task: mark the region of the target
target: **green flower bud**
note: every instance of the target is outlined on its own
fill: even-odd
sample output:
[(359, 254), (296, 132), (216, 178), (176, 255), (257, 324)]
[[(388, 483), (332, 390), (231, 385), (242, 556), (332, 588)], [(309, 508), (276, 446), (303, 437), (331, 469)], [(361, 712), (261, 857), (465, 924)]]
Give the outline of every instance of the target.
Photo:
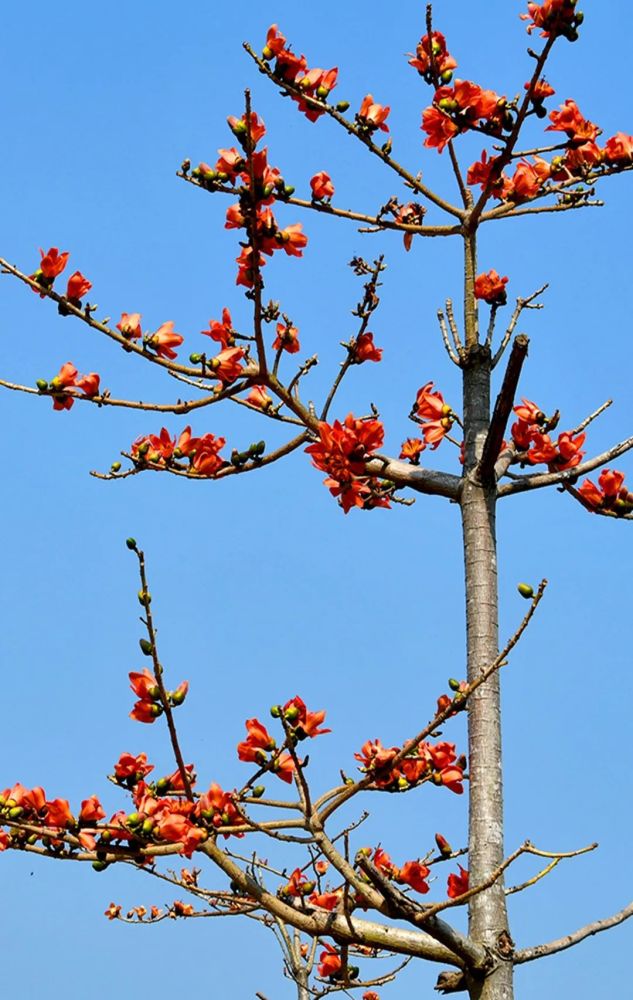
[(131, 827), (138, 827), (141, 823), (141, 816), (136, 812), (129, 814), (126, 818), (126, 824)]
[(111, 472), (115, 473), (119, 472), (122, 466), (120, 461), (115, 461), (111, 464), (110, 468)]
[(43, 379), (38, 379), (36, 382), (36, 387), (41, 391), (46, 391), (48, 388), (48, 384), (47, 380)]
[(350, 105), (349, 101), (341, 101), (336, 104), (336, 109), (339, 113), (343, 113), (349, 109)]
[(275, 718), (279, 718), (281, 713), (278, 705), (273, 705), (270, 709), (270, 713), (271, 717)]
[(92, 864), (92, 868), (97, 872), (101, 872), (105, 870), (108, 866), (108, 862), (104, 861), (93, 861)]
[(137, 544), (136, 540), (132, 537), (130, 537), (126, 539), (126, 546), (131, 550), (135, 552), (137, 548)]
[(251, 791), (251, 796), (255, 798), (260, 798), (264, 794), (265, 790), (265, 786), (259, 785), (254, 787)]
[(517, 587), (518, 592), (523, 598), (528, 599), (532, 599), (534, 596), (534, 591), (532, 586), (528, 584), (524, 583), (519, 583)]
[(152, 656), (153, 647), (151, 642), (147, 639), (141, 638), (139, 641), (139, 645), (141, 650), (144, 655), (148, 656)]
[(198, 353), (192, 353), (189, 357), (190, 363), (195, 365), (201, 363), (202, 359), (202, 355)]

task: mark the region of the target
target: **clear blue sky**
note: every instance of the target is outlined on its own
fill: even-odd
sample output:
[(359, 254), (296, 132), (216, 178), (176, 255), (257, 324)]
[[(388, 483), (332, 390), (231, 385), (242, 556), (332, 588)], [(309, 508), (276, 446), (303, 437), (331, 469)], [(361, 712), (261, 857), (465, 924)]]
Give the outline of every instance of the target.
[[(104, 777), (122, 750), (147, 750), (160, 769), (172, 769), (163, 731), (131, 723), (127, 673), (139, 665), (135, 566), (122, 541), (133, 533), (147, 550), (162, 654), (174, 681), (189, 678), (192, 696), (179, 714), (187, 760), (195, 760), (203, 783), (237, 784), (244, 773), (233, 752), (246, 718), (295, 693), (327, 712), (334, 733), (313, 746), (315, 783), (326, 788), (367, 737), (400, 743), (426, 720), (449, 675), (463, 676), (462, 571), (458, 512), (441, 501), (421, 498), (413, 507), (343, 517), (304, 455), (256, 475), (200, 485), (155, 475), (104, 485), (86, 474), (109, 464), (137, 435), (161, 428), (152, 416), (76, 405), (71, 413), (54, 414), (48, 401), (4, 393), (0, 400), (9, 445), (5, 459), (1, 656), (4, 677), (0, 788), (18, 779), (74, 801), (96, 792), (114, 809), (122, 802)], [(70, 0), (54, 8), (37, 1), (4, 10), (1, 47), (3, 122), (1, 253), (30, 270), (40, 247), (60, 246), (92, 281), (102, 315), (139, 310), (151, 328), (171, 318), (195, 350), (198, 332), (228, 304), (238, 325), (248, 323), (248, 305), (234, 285), (236, 237), (222, 229), (226, 202), (185, 185), (174, 176), (181, 159), (212, 160), (218, 147), (232, 144), (224, 116), (240, 112), (245, 84), (268, 126), (271, 158), (303, 193), (313, 172), (327, 168), (337, 184), (337, 204), (371, 212), (399, 190), (391, 177), (327, 121), (311, 126), (258, 75), (240, 47), (244, 38), (259, 47), (274, 20), (313, 65), (341, 67), (338, 93), (356, 108), (367, 91), (390, 106), (395, 155), (442, 190), (451, 192), (445, 157), (423, 150), (419, 122), (429, 93), (405, 59), (422, 33), (423, 4), (345, 3), (326, 8), (284, 3), (175, 7), (171, 2), (87, 5)], [(537, 620), (504, 675), (507, 848), (529, 837), (546, 850), (569, 850), (598, 839), (601, 851), (558, 869), (545, 884), (511, 901), (512, 931), (519, 947), (550, 939), (622, 907), (630, 898), (630, 526), (590, 517), (566, 496), (543, 492), (503, 503), (499, 513), (502, 635), (512, 632), (524, 609), (515, 583), (547, 576), (552, 585)], [(273, 942), (263, 930), (229, 921), (168, 922), (146, 930), (107, 923), (101, 914), (111, 900), (130, 905), (174, 899), (160, 885), (124, 869), (104, 873), (8, 853), (2, 857), (2, 964), (23, 998), (64, 993), (65, 1000), (98, 1000), (140, 988), (161, 999), (193, 981), (211, 996), (229, 982), (235, 997), (291, 998)], [(524, 319), (532, 343), (521, 390), (571, 427), (608, 397), (616, 402), (588, 437), (595, 453), (632, 432), (629, 275), (630, 176), (604, 184), (605, 209), (501, 224), (481, 236), (481, 265), (510, 275), (510, 295), (525, 294), (550, 280), (545, 310)], [(361, 285), (345, 265), (353, 254), (387, 254), (382, 307), (372, 325), (385, 362), (352, 372), (335, 415), (379, 405), (391, 453), (413, 429), (406, 418), (417, 387), (432, 378), (457, 407), (458, 377), (445, 360), (433, 318), (443, 296), (460, 293), (459, 246), (453, 242), (418, 241), (406, 256), (399, 237), (359, 235), (352, 226), (306, 215), (310, 243), (303, 262), (276, 259), (267, 269), (268, 289), (300, 327), (303, 356), (317, 352), (323, 365), (310, 376), (318, 400), (337, 364)], [(30, 384), (71, 359), (81, 371), (97, 370), (114, 395), (169, 400), (176, 387), (4, 277), (0, 296), (0, 374)], [(547, 74), (561, 101), (570, 95), (608, 134), (630, 130), (630, 4), (586, 2), (586, 27), (577, 45), (560, 42)], [(530, 75), (520, 2), (469, 4), (441, 1), (435, 15), (464, 76), (511, 95)], [(568, 953), (518, 971), (519, 995), (551, 1000), (625, 997), (632, 929), (625, 925)], [(465, 802), (426, 790), (410, 796), (377, 800), (363, 839), (378, 840), (400, 860), (426, 852), (438, 828), (456, 845), (465, 839)], [(240, 447), (271, 432), (235, 406), (196, 417), (193, 432), (218, 432)], [(383, 993), (387, 998), (429, 995), (437, 971), (417, 968)], [(433, 458), (438, 467), (458, 470), (447, 445)], [(448, 737), (464, 744), (463, 722), (458, 719)]]

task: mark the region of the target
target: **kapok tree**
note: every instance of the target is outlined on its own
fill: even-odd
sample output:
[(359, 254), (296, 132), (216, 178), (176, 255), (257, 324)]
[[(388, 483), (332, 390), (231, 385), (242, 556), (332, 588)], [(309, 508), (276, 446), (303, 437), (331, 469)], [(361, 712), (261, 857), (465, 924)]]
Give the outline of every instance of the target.
[[(331, 102), (338, 71), (312, 68), (292, 50), (276, 25), (269, 30), (262, 55), (245, 46), (260, 72), (312, 122), (327, 117), (385, 165), (407, 191), (370, 213), (337, 208), (333, 183), (325, 169), (310, 179), (310, 197), (298, 197), (262, 145), (266, 128), (246, 93), (244, 111), (227, 119), (235, 141), (213, 164), (184, 162), (178, 176), (203, 191), (231, 197), (225, 225), (240, 235), (237, 282), (252, 305), (253, 325), (247, 333), (234, 329), (229, 306), (211, 323), (186, 364), (177, 359), (183, 337), (170, 321), (144, 332), (140, 313), (126, 311), (115, 325), (86, 300), (93, 284), (77, 269), (62, 291), (58, 285), (70, 254), (51, 247), (33, 271), (0, 259), (1, 269), (75, 319), (187, 386), (193, 398), (164, 405), (117, 398), (102, 388), (99, 374), (79, 375), (71, 361), (33, 388), (1, 380), (6, 388), (50, 398), (55, 410), (70, 410), (76, 402), (182, 415), (229, 401), (288, 428), (288, 440), (270, 452), (263, 441), (231, 443), (211, 433), (156, 431), (134, 441), (99, 479), (116, 480), (151, 472), (209, 481), (254, 472), (303, 447), (345, 513), (412, 502), (403, 492), (439, 496), (460, 507), (465, 561), (467, 678), (453, 679), (421, 731), (392, 748), (370, 739), (355, 753), (359, 773), (316, 791), (309, 780), (307, 742), (326, 733), (324, 709), (308, 709), (298, 695), (271, 707), (276, 735), (258, 718), (250, 718), (236, 752), (251, 768), (241, 788), (227, 791), (208, 775), (200, 785), (181, 748), (174, 716), (188, 695), (186, 681), (169, 687), (159, 655), (144, 556), (133, 538), (127, 544), (138, 559), (144, 635), (139, 644), (150, 665), (129, 675), (136, 702), (130, 715), (140, 723), (166, 722), (176, 770), (156, 779), (145, 754), (122, 753), (109, 778), (132, 802), (109, 815), (94, 795), (73, 809), (65, 798), (48, 799), (43, 789), (12, 785), (0, 797), (0, 848), (89, 863), (98, 871), (124, 862), (175, 886), (192, 901), (177, 900), (166, 909), (137, 907), (125, 915), (115, 902), (105, 911), (111, 919), (148, 922), (186, 916), (237, 914), (262, 922), (276, 934), (300, 999), (340, 991), (369, 1000), (413, 958), (442, 964), (437, 989), (489, 1000), (512, 997), (514, 966), (556, 953), (630, 917), (633, 905), (551, 942), (517, 949), (505, 907), (508, 894), (530, 888), (557, 864), (596, 845), (565, 853), (543, 850), (526, 841), (509, 854), (504, 853), (499, 672), (539, 606), (547, 583), (518, 588), (530, 607), (513, 635), (498, 649), (495, 515), (498, 499), (553, 486), (597, 516), (632, 519), (633, 497), (613, 462), (633, 446), (633, 437), (587, 459), (586, 430), (608, 403), (568, 430), (558, 431), (560, 416), (516, 395), (529, 341), (516, 331), (523, 310), (538, 309), (543, 288), (522, 295), (499, 333), (499, 313), (507, 303), (507, 277), (478, 267), (476, 238), (482, 224), (596, 205), (597, 182), (633, 168), (633, 137), (621, 131), (606, 140), (570, 97), (550, 111), (553, 90), (543, 73), (555, 45), (576, 39), (584, 18), (573, 0), (528, 3), (527, 30), (539, 39), (528, 80), (518, 95), (510, 98), (453, 75), (457, 65), (427, 8), (426, 29), (409, 64), (432, 90), (421, 120), (425, 147), (443, 153), (456, 182), (456, 204), (437, 194), (392, 155), (387, 108), (368, 94), (354, 115), (345, 101)], [(382, 452), (384, 432), (377, 412), (333, 420), (339, 387), (352, 368), (382, 359), (371, 330), (385, 261), (354, 258), (352, 268), (363, 281), (356, 335), (344, 343), (344, 358), (325, 398), (316, 405), (305, 397), (304, 382), (317, 357), (292, 365), (300, 349), (297, 321), (264, 295), (266, 259), (278, 251), (300, 258), (307, 241), (300, 222), (282, 226), (275, 215), (280, 204), (402, 234), (407, 251), (427, 237), (461, 239), (465, 253), (462, 321), (448, 299), (437, 315), (447, 356), (463, 373), (462, 413), (428, 382), (417, 391), (410, 416), (417, 429), (396, 458)], [(388, 827), (380, 844), (366, 846), (360, 827), (364, 814), (342, 819), (367, 792), (410, 794), (424, 784), (469, 796), (469, 844), (454, 851), (441, 834), (425, 855), (391, 861)], [(517, 858), (526, 854), (546, 860), (528, 881), (507, 887), (505, 874)], [(458, 449), (452, 473), (426, 468), (420, 459), (445, 441)], [(468, 753), (440, 737), (458, 713), (468, 718)], [(466, 170), (459, 159), (459, 137), (480, 132), (484, 151)], [(424, 902), (433, 869), (448, 864), (447, 898)], [(468, 906), (468, 934), (451, 925), (446, 910)], [(373, 972), (371, 959), (391, 953), (395, 958), (388, 972)], [(491, 409), (491, 378), (503, 360), (505, 369)], [(178, 873), (159, 864), (181, 856), (193, 863)], [(203, 886), (203, 861), (221, 885)], [(287, 800), (273, 791), (278, 780), (295, 790)], [(427, 210), (435, 210), (440, 221), (426, 223)]]

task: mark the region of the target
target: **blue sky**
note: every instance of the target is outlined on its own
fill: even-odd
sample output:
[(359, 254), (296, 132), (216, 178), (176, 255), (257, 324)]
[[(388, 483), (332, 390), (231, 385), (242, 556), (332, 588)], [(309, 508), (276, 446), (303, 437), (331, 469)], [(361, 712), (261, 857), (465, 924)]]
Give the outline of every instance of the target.
[[(151, 415), (76, 405), (71, 413), (52, 413), (49, 401), (4, 393), (0, 405), (12, 445), (5, 462), (1, 656), (4, 667), (1, 788), (18, 780), (72, 800), (98, 793), (114, 810), (121, 802), (104, 777), (122, 750), (146, 750), (159, 769), (172, 769), (164, 732), (130, 722), (127, 672), (139, 668), (135, 566), (123, 542), (132, 533), (147, 550), (162, 655), (174, 683), (187, 676), (192, 694), (179, 715), (187, 759), (195, 760), (203, 783), (237, 784), (245, 771), (233, 754), (245, 719), (296, 693), (327, 712), (334, 733), (313, 746), (314, 783), (328, 788), (366, 737), (399, 743), (424, 723), (449, 676), (463, 676), (462, 561), (458, 512), (440, 500), (420, 498), (413, 507), (343, 516), (302, 453), (253, 476), (200, 484), (152, 475), (107, 485), (87, 476), (91, 468), (105, 469), (136, 436), (161, 428)], [(225, 115), (241, 111), (245, 84), (268, 127), (270, 156), (301, 194), (317, 169), (332, 173), (339, 205), (372, 212), (401, 188), (330, 122), (308, 123), (259, 76), (240, 46), (247, 38), (259, 49), (274, 20), (312, 65), (340, 66), (339, 94), (356, 108), (367, 91), (390, 106), (395, 155), (437, 189), (454, 195), (445, 157), (421, 148), (420, 113), (430, 95), (404, 58), (422, 34), (421, 4), (403, 3), (387, 19), (376, 0), (322, 10), (286, 3), (175, 7), (167, 2), (86, 6), (70, 0), (54, 10), (40, 3), (5, 10), (1, 55), (5, 154), (2, 159), (3, 227), (0, 254), (31, 271), (40, 245), (72, 250), (71, 264), (90, 276), (102, 316), (139, 310), (150, 328), (172, 318), (193, 351), (208, 320), (229, 305), (238, 327), (248, 324), (248, 304), (234, 284), (237, 240), (222, 228), (226, 202), (183, 184), (174, 174), (183, 158), (212, 161), (217, 148), (231, 144)], [(591, 517), (564, 495), (543, 492), (503, 502), (499, 511), (501, 630), (509, 635), (526, 608), (515, 592), (518, 580), (551, 579), (547, 600), (504, 676), (507, 849), (529, 838), (547, 850), (570, 850), (598, 839), (601, 851), (561, 867), (541, 886), (512, 900), (512, 931), (519, 947), (558, 936), (629, 902), (630, 771), (630, 526)], [(144, 877), (4, 854), (1, 950), (25, 997), (63, 991), (67, 1000), (99, 1000), (140, 981), (159, 998), (199, 976), (209, 994), (230, 980), (235, 996), (293, 997), (280, 978), (280, 958), (263, 930), (227, 921), (170, 922), (145, 930), (106, 923), (102, 913), (111, 899), (129, 906), (174, 898)], [(609, 397), (615, 403), (589, 434), (595, 454), (632, 432), (628, 234), (630, 177), (604, 183), (604, 209), (492, 225), (481, 236), (480, 265), (509, 275), (511, 297), (550, 281), (545, 310), (524, 317), (532, 343), (520, 390), (571, 427)], [(431, 378), (458, 407), (458, 372), (447, 364), (433, 318), (445, 295), (458, 297), (461, 280), (458, 242), (417, 241), (407, 256), (398, 236), (360, 236), (351, 225), (310, 215), (301, 219), (310, 238), (304, 261), (276, 260), (267, 267), (267, 289), (301, 329), (302, 355), (320, 354), (310, 390), (319, 401), (341, 357), (340, 342), (356, 330), (351, 313), (362, 287), (346, 265), (352, 254), (387, 255), (382, 304), (371, 325), (385, 361), (352, 372), (334, 415), (379, 406), (392, 454), (412, 429), (406, 418), (417, 388)], [(0, 375), (30, 384), (71, 359), (81, 371), (99, 371), (113, 395), (167, 401), (177, 394), (175, 386), (4, 277), (0, 288)], [(628, 4), (588, 2), (581, 42), (558, 45), (547, 76), (562, 100), (571, 95), (607, 135), (633, 129), (628, 105), (631, 34)], [(464, 75), (509, 96), (521, 88), (530, 71), (520, 3), (493, 0), (469, 17), (470, 4), (438, 2), (435, 16)], [(630, 928), (625, 925), (561, 956), (519, 970), (519, 996), (622, 996)], [(424, 790), (411, 796), (374, 800), (365, 835), (402, 860), (426, 852), (438, 828), (455, 844), (464, 841), (465, 806), (456, 796)], [(196, 416), (193, 432), (222, 434), (239, 447), (275, 432), (235, 406)], [(394, 1000), (430, 989), (437, 971), (417, 968), (383, 993)], [(458, 469), (446, 445), (431, 459), (438, 468)], [(482, 145), (465, 139), (463, 162), (477, 158)], [(456, 720), (447, 736), (464, 745), (463, 721)]]

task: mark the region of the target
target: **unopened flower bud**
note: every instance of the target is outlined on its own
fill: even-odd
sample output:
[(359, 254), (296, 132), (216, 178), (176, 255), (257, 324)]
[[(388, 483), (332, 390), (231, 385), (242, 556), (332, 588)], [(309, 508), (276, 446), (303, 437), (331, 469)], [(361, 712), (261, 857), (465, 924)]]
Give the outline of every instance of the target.
[(182, 705), (185, 699), (187, 694), (187, 689), (181, 688), (169, 693), (169, 700), (173, 706), (177, 706)]
[(130, 813), (126, 818), (126, 824), (133, 828), (139, 826), (141, 823), (141, 817), (138, 812)]
[(120, 471), (121, 467), (121, 462), (117, 460), (112, 463), (110, 469), (111, 472), (116, 473)]
[(151, 642), (147, 639), (141, 638), (139, 641), (139, 645), (141, 650), (144, 655), (148, 656), (152, 656), (153, 647)]
[(8, 815), (9, 819), (17, 819), (23, 814), (24, 810), (22, 806), (15, 806), (9, 810)]
[(251, 796), (255, 798), (260, 798), (264, 794), (265, 790), (265, 786), (259, 785), (254, 787), (251, 791)]
[(138, 595), (137, 594), (140, 605), (147, 606), (151, 603), (151, 596), (148, 591), (139, 590)]
[(343, 113), (348, 110), (350, 106), (350, 102), (346, 101), (341, 101), (336, 104), (336, 109), (339, 113)]
[(449, 686), (451, 690), (456, 692), (460, 690), (460, 684), (461, 682), (454, 678), (450, 678), (448, 681)]
[(452, 848), (448, 841), (439, 833), (435, 833), (435, 840), (437, 847), (439, 851), (442, 856), (449, 856), (453, 853)]
[(104, 861), (95, 861), (91, 863), (94, 871), (100, 872), (104, 871), (108, 866), (108, 862)]
[(453, 77), (452, 71), (448, 70), (441, 74), (441, 78), (442, 83), (446, 84), (450, 83)]
[(130, 537), (126, 539), (126, 544), (127, 548), (135, 552), (137, 548), (137, 544), (136, 540), (132, 537)]
[(296, 191), (295, 187), (291, 185), (285, 185), (283, 189), (283, 192), (284, 196), (289, 197)]
[(265, 61), (270, 61), (273, 57), (274, 54), (270, 48), (266, 45), (262, 51), (262, 59)]
[(44, 391), (48, 389), (48, 384), (47, 380), (43, 379), (38, 379), (36, 382), (36, 386), (40, 391)]
[(532, 599), (534, 596), (534, 591), (532, 586), (526, 583), (519, 583), (517, 587), (518, 592), (523, 598), (528, 599)]
[(189, 357), (190, 363), (195, 365), (200, 363), (202, 360), (202, 355), (198, 353), (192, 353)]
[(273, 705), (270, 709), (270, 713), (271, 717), (275, 718), (279, 718), (281, 714), (280, 709), (278, 705)]
[(288, 708), (284, 714), (284, 718), (289, 722), (293, 722), (297, 720), (299, 716), (299, 710), (296, 705), (293, 705), (289, 708)]
[(409, 781), (403, 776), (399, 776), (397, 784), (399, 789), (406, 790), (409, 786)]

